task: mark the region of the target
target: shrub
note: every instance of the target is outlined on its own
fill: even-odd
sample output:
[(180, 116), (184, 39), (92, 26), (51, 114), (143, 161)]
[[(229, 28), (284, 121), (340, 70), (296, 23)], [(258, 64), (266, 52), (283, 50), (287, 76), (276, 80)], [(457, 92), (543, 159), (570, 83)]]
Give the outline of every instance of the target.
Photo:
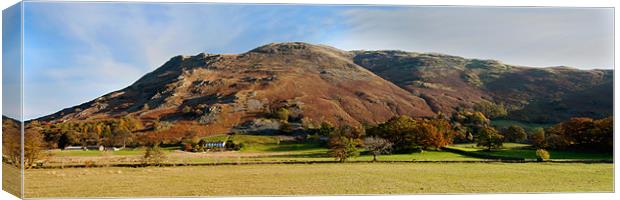
[(537, 149), (536, 152), (537, 160), (540, 161), (544, 161), (549, 159), (550, 157), (550, 156), (549, 152), (543, 149)]
[(306, 137), (307, 140), (314, 141), (320, 141), (320, 137), (322, 137), (317, 133), (313, 133), (315, 134), (308, 134)]
[(183, 151), (191, 152), (193, 148), (192, 144), (186, 143), (184, 144), (183, 145)]
[(228, 140), (225, 145), (225, 148), (231, 150), (238, 151), (242, 149), (245, 145), (242, 143), (236, 143), (236, 142), (232, 140)]
[(288, 109), (284, 108), (281, 108), (276, 111), (275, 116), (276, 118), (286, 122), (287, 120), (288, 122), (289, 117), (289, 113)]
[(335, 131), (335, 127), (329, 123), (327, 122), (322, 122), (317, 132), (321, 136), (328, 136), (333, 132)]
[(95, 162), (91, 160), (86, 160), (88, 161), (84, 161), (84, 166), (87, 168), (93, 167), (95, 166)]
[(159, 146), (155, 145), (156, 146), (148, 147), (147, 147), (143, 157), (143, 163), (146, 165), (153, 165), (160, 166), (161, 164), (165, 159), (165, 154), (163, 151)]
[(293, 128), (287, 121), (282, 121), (281, 125), (280, 123), (279, 131), (285, 134), (292, 132)]

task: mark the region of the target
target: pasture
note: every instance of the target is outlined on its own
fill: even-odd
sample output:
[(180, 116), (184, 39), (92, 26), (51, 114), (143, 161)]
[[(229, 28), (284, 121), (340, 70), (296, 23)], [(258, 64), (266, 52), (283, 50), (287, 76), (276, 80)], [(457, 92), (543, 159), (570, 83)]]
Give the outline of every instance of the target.
[(25, 177), (25, 198), (64, 197), (143, 197), (166, 196), (221, 196), (244, 195), (312, 195), (349, 194), (413, 194), (460, 193), (583, 192), (613, 192), (613, 164), (516, 163), (337, 163), (333, 164), (254, 165), (203, 166), (177, 167), (117, 168), (113, 167), (105, 168), (39, 169), (28, 170)]
[[(449, 146), (452, 148), (484, 155), (502, 156), (511, 157), (530, 159), (536, 159), (536, 150), (529, 145), (525, 144), (511, 143), (505, 143), (501, 149), (489, 151), (485, 151), (483, 147), (477, 147), (476, 144), (460, 144)], [(550, 159), (555, 160), (613, 160), (613, 154), (592, 152), (583, 152), (564, 150), (566, 151), (556, 150), (549, 150), (550, 155)]]

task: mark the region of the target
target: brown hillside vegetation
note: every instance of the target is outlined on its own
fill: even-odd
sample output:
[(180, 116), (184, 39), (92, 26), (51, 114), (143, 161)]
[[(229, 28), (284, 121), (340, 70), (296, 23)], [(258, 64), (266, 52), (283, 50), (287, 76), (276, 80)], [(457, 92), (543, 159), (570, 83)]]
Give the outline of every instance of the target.
[(611, 115), (613, 111), (613, 70), (581, 70), (565, 67), (532, 68), (509, 65), (493, 60), (466, 59), (461, 57), (437, 54), (427, 54), (396, 51), (354, 51), (354, 62), (366, 68), (384, 78), (425, 99), (433, 110), (447, 113), (451, 113), (460, 108), (471, 108), (482, 100), (505, 106), (508, 110), (508, 118), (516, 120), (548, 123), (563, 121), (575, 116), (601, 118)]
[[(176, 56), (156, 70), (146, 75), (127, 88), (105, 95), (90, 102), (58, 112), (40, 119), (46, 121), (88, 120), (122, 116), (130, 114), (145, 120), (157, 120), (195, 123), (198, 126), (209, 125), (209, 132), (225, 132), (234, 127), (251, 126), (258, 118), (270, 118), (272, 112), (283, 108), (289, 111), (289, 121), (302, 121), (306, 124), (315, 125), (325, 121), (335, 124), (353, 124), (382, 122), (392, 117), (401, 115), (418, 116), (430, 116), (434, 114), (424, 100), (357, 65), (352, 60), (353, 54), (330, 47), (300, 43), (280, 43), (266, 45), (240, 55), (222, 55), (200, 54), (191, 57), (183, 56)], [(265, 123), (279, 123), (275, 120), (264, 120)]]
[(285, 121), (316, 127), (321, 123), (359, 125), (365, 123), (373, 124), (386, 121), (394, 116), (406, 115), (414, 117), (431, 116), (438, 112), (452, 113), (460, 109), (474, 108), (481, 103), (488, 105), (501, 105), (506, 111), (498, 113), (506, 118), (515, 120), (550, 123), (557, 122), (573, 117), (603, 118), (612, 114), (612, 88), (613, 74), (611, 70), (579, 70), (566, 67), (532, 68), (508, 65), (497, 61), (470, 59), (438, 54), (427, 54), (398, 51), (343, 51), (332, 47), (294, 42), (268, 44), (242, 54), (228, 55), (202, 53), (194, 56), (175, 56), (158, 69), (147, 74), (128, 87), (105, 95), (94, 100), (38, 119), (47, 122), (95, 120), (131, 115), (145, 121), (160, 121), (175, 122), (171, 131), (178, 135), (186, 134), (183, 130), (191, 130), (201, 135), (237, 131), (278, 130), (283, 123), (276, 113), (280, 111), (286, 113)]

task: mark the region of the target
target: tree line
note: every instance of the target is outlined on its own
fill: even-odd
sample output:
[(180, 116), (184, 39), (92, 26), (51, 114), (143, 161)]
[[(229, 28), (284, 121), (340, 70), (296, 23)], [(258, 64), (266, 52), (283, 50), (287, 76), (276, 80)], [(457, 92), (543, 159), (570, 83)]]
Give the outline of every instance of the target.
[(429, 149), (439, 150), (441, 148), (454, 143), (475, 143), (488, 151), (501, 148), (504, 142), (531, 143), (533, 147), (541, 150), (536, 154), (549, 154), (543, 149), (552, 149), (609, 152), (613, 151), (613, 117), (596, 120), (589, 118), (573, 118), (546, 129), (538, 128), (528, 131), (519, 126), (515, 125), (499, 129), (491, 125), (490, 121), (482, 112), (470, 111), (459, 111), (448, 117), (440, 113), (435, 118), (413, 118), (406, 116), (399, 116), (392, 118), (385, 122), (370, 126), (358, 127), (353, 127), (346, 125), (337, 128), (323, 124), (319, 130), (324, 134), (329, 135), (328, 145), (329, 149), (329, 155), (343, 162), (349, 158), (360, 155), (360, 149), (364, 149), (374, 156), (372, 160), (376, 160), (377, 155), (388, 153), (407, 153), (418, 152)]
[(68, 146), (77, 145), (83, 147), (96, 145), (97, 146), (102, 145), (108, 147), (116, 146), (117, 147), (135, 146), (140, 145), (132, 133), (136, 131), (144, 128), (143, 123), (137, 118), (130, 116), (125, 116), (120, 118), (90, 121), (67, 122), (52, 124), (41, 124), (38, 122), (32, 122), (29, 126), (37, 129), (41, 133), (46, 144), (47, 148), (58, 148), (63, 149)]

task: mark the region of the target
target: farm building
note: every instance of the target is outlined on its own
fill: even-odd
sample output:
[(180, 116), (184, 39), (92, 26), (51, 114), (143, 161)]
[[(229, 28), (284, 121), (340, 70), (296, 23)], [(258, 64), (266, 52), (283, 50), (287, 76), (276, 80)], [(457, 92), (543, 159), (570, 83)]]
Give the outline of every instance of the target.
[(203, 147), (208, 148), (225, 148), (226, 142), (224, 141), (220, 141), (218, 142), (206, 142)]
[(83, 147), (79, 146), (67, 146), (62, 150), (83, 150)]
[(110, 150), (117, 151), (121, 149), (114, 147), (105, 147), (102, 145), (99, 146), (95, 145), (91, 145), (89, 146), (84, 147), (80, 146), (67, 146), (62, 150), (100, 150), (98, 151)]

